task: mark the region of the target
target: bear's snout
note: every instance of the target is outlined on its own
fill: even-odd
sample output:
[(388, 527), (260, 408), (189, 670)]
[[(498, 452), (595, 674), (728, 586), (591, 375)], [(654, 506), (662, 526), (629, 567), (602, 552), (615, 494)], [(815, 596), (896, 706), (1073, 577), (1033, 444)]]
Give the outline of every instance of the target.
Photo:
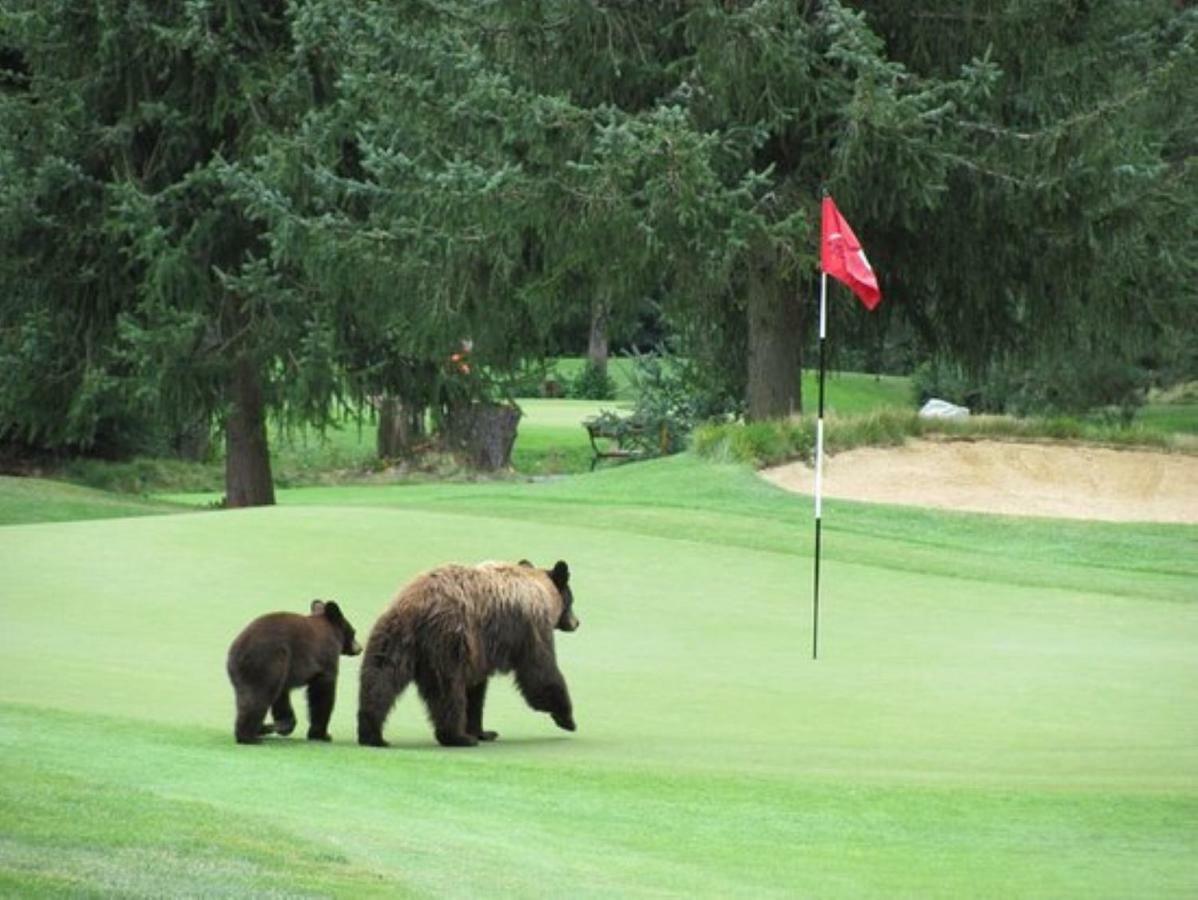
[(567, 632), (572, 632), (578, 629), (580, 625), (580, 621), (571, 612), (569, 614), (563, 617), (558, 626), (560, 630)]
[(346, 655), (351, 656), (356, 656), (362, 653), (363, 649), (360, 643), (356, 640), (354, 640), (350, 649)]

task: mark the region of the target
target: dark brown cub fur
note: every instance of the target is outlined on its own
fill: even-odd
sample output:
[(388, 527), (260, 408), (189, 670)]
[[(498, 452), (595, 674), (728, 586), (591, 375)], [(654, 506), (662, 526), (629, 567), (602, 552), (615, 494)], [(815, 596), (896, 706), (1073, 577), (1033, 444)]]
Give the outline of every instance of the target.
[[(331, 740), (327, 728), (334, 704), (340, 655), (354, 656), (361, 652), (354, 630), (335, 602), (314, 600), (309, 617), (282, 611), (265, 615), (251, 622), (232, 643), (227, 658), (227, 671), (236, 695), (235, 737), (238, 743), (259, 743), (263, 734), (290, 735), (297, 721), (288, 696), (292, 689), (306, 685), (310, 721), (309, 740)], [(267, 710), (272, 713), (273, 725), (263, 724)]]
[(485, 563), (475, 566), (446, 565), (415, 578), (382, 614), (372, 630), (360, 674), (358, 741), (363, 745), (384, 746), (383, 723), (401, 692), (414, 680), (425, 704), (438, 741), (444, 746), (472, 746), (498, 736), (484, 729), (482, 721), (487, 682), (492, 673), (514, 672), (519, 689), (531, 708), (551, 714), (558, 727), (575, 731), (570, 695), (555, 658), (553, 630), (574, 631), (577, 627), (567, 564), (561, 561), (551, 570), (539, 570), (522, 560), (521, 564)]

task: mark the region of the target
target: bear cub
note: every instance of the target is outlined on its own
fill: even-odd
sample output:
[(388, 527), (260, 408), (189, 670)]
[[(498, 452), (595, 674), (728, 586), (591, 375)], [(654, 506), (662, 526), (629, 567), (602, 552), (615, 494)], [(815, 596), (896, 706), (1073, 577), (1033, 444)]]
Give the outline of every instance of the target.
[[(253, 620), (236, 638), (229, 649), (226, 669), (235, 692), (237, 713), (234, 732), (237, 743), (247, 744), (258, 743), (264, 734), (290, 735), (297, 721), (289, 697), (291, 689), (306, 685), (310, 724), (308, 740), (332, 740), (327, 730), (334, 704), (340, 655), (355, 656), (362, 652), (353, 628), (334, 601), (313, 600), (309, 616), (285, 612), (270, 613)], [(268, 709), (274, 724), (263, 723)]]

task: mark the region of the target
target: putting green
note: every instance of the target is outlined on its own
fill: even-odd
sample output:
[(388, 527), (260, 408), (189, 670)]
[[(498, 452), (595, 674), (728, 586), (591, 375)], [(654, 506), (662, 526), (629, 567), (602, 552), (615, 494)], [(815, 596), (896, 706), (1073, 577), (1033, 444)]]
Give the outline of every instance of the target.
[[(810, 661), (810, 506), (737, 470), (680, 458), (551, 483), (286, 491), (280, 508), (0, 528), (5, 625), (0, 648), (0, 890), (170, 893), (181, 884), (195, 891), (439, 895), (646, 895), (1188, 896), (1198, 891), (1198, 535), (1198, 528), (1000, 520), (828, 503), (821, 660)], [(268, 609), (304, 609), (313, 597), (336, 598), (363, 633), (400, 583), (439, 561), (524, 557), (571, 562), (581, 630), (558, 638), (559, 658), (574, 695), (579, 732), (568, 735), (525, 707), (506, 681), (492, 688), (486, 722), (502, 734), (497, 744), (457, 753), (436, 747), (415, 693), (404, 696), (388, 724), (391, 751), (362, 750), (353, 743), (357, 660), (345, 661), (330, 746), (289, 739), (250, 749), (232, 744), (232, 695), (223, 671), (224, 650), (245, 621)]]

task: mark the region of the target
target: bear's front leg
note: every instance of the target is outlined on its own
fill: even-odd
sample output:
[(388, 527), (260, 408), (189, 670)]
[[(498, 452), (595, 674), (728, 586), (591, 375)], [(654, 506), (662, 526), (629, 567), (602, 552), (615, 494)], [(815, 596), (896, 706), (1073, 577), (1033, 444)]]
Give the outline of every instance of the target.
[(498, 738), (498, 732), (484, 730), (482, 724), (483, 710), (487, 688), (487, 682), (484, 678), (482, 682), (468, 689), (466, 699), (467, 717), (466, 732), (482, 741), (492, 741)]
[(568, 731), (576, 731), (576, 726), (572, 714), (572, 705), (564, 678), (554, 662), (542, 661), (529, 661), (516, 669), (516, 677), (517, 685), (529, 706), (535, 710), (549, 713), (558, 727)]
[(318, 676), (308, 684), (307, 695), (309, 708), (310, 726), (307, 738), (311, 740), (330, 741), (331, 737), (327, 730), (335, 700), (336, 677)]

